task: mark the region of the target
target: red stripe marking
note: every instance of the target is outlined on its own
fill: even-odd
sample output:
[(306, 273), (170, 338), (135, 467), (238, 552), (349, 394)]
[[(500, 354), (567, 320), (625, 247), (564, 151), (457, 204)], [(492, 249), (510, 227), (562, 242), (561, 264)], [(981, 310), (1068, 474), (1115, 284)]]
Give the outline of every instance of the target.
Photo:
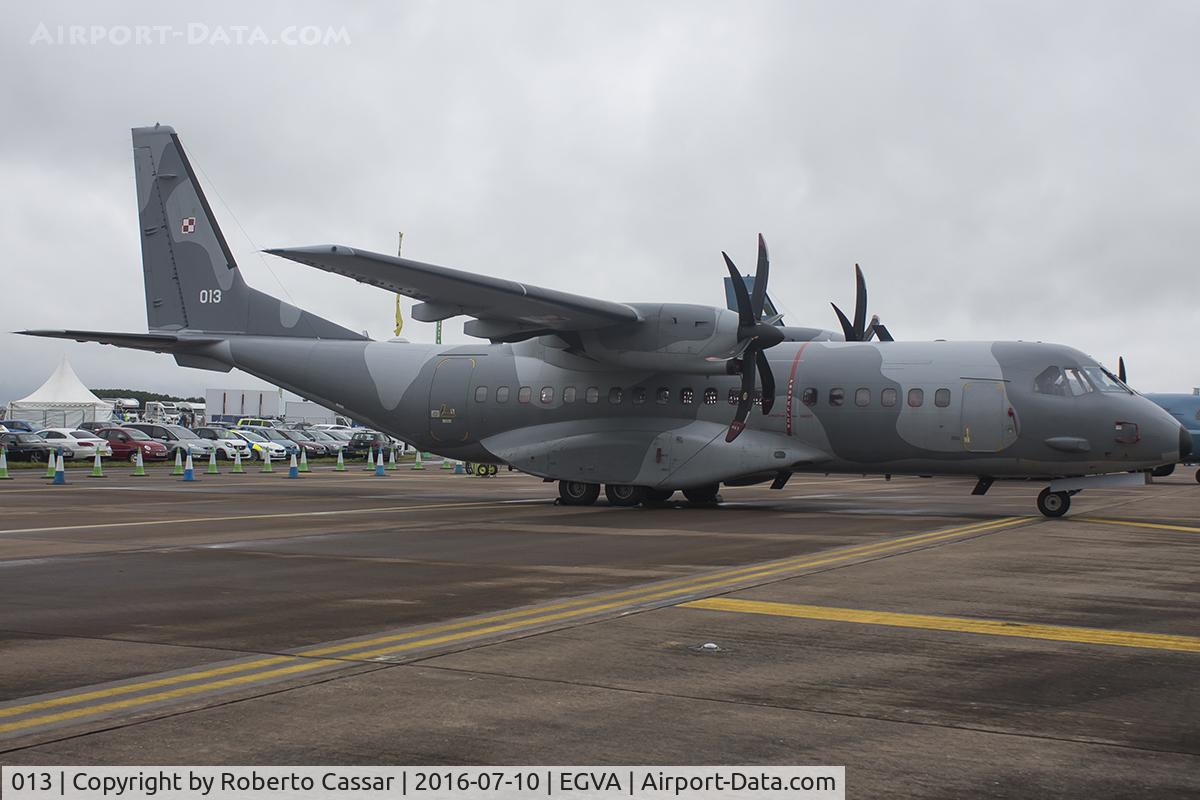
[(810, 342), (803, 342), (793, 359), (787, 386), (786, 416), (785, 423), (785, 431), (787, 435), (791, 436), (793, 432), (793, 405), (795, 396), (794, 387), (799, 362), (806, 348)]

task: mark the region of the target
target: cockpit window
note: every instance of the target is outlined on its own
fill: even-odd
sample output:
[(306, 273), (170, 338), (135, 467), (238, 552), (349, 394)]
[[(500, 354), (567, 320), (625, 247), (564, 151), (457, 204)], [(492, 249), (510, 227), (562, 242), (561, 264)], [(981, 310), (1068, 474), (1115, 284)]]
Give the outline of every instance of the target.
[(1096, 389), (1101, 392), (1126, 393), (1130, 392), (1118, 379), (1102, 367), (1095, 366), (1081, 368)]
[(1093, 387), (1081, 370), (1076, 368), (1067, 368), (1063, 370), (1067, 380), (1068, 388), (1073, 396), (1079, 396), (1094, 391)]
[(1071, 367), (1062, 368), (1055, 366), (1050, 366), (1037, 375), (1034, 382), (1035, 391), (1039, 393), (1068, 397), (1080, 396), (1096, 390), (1081, 368)]

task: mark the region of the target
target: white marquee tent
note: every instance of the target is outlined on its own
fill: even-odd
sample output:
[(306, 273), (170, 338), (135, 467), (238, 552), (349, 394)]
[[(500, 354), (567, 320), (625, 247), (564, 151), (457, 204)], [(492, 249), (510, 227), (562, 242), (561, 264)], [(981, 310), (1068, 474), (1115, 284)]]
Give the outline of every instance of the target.
[(106, 421), (112, 418), (113, 404), (98, 397), (83, 385), (64, 355), (57, 368), (42, 386), (23, 399), (10, 402), (6, 416), (10, 419), (28, 420), (36, 427), (74, 427), (86, 421)]

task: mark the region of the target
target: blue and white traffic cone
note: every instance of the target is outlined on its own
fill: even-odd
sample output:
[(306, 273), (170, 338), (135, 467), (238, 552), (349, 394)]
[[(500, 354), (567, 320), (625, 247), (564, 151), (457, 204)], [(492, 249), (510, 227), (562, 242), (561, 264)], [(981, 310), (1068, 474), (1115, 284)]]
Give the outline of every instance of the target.
[(184, 481), (196, 481), (192, 456), (190, 447), (187, 452), (182, 479)]
[(382, 449), (378, 453), (378, 459), (375, 466), (374, 476), (381, 477), (386, 475), (385, 471), (386, 467)]
[(58, 452), (55, 464), (55, 473), (53, 481), (53, 485), (65, 485), (66, 483), (64, 458), (61, 449)]
[(295, 452), (291, 456), (287, 478), (299, 478), (299, 468)]

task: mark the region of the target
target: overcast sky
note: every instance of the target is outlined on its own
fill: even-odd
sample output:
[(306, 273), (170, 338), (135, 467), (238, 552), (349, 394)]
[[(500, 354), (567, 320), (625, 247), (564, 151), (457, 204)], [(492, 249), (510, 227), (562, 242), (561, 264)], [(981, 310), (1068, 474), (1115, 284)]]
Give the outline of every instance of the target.
[[(862, 263), (871, 291), (871, 307), (900, 339), (1026, 339), (1069, 343), (1112, 365), (1125, 354), (1135, 387), (1184, 392), (1200, 384), (1197, 333), (1200, 328), (1200, 92), (1200, 6), (1193, 2), (753, 2), (553, 2), (360, 4), (256, 3), (5, 4), (0, 14), (0, 240), (3, 244), (3, 328), (146, 330), (129, 128), (158, 121), (178, 130), (249, 283), (377, 339), (391, 336), (393, 300), (380, 290), (255, 252), (258, 248), (335, 242), (391, 253), (402, 229), (408, 257), (607, 299), (723, 303), (721, 249), (750, 270), (756, 232), (763, 231), (772, 251), (771, 294), (793, 324), (837, 327), (828, 301), (853, 304), (853, 263)], [(260, 387), (255, 378), (179, 368), (169, 356), (18, 336), (0, 333), (0, 403), (23, 396), (41, 383), (65, 351), (86, 384), (193, 394), (210, 387)], [(290, 38), (306, 25), (334, 32), (331, 45), (237, 44), (235, 26), (249, 26), (248, 38)], [(144, 45), (111, 43), (134, 25), (173, 26)], [(70, 25), (100, 26), (107, 40), (71, 45)], [(431, 342), (434, 326), (409, 321), (403, 335)], [(446, 323), (448, 341), (464, 341), (459, 318)]]

